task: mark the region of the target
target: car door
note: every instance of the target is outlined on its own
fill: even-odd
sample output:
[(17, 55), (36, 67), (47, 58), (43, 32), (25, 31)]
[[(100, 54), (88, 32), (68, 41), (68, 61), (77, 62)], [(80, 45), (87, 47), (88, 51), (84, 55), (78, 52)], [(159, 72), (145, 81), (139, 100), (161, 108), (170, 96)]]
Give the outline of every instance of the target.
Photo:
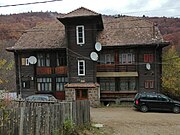
[(148, 106), (150, 110), (156, 110), (158, 107), (158, 102), (157, 95), (155, 94), (150, 94), (148, 95), (147, 96), (147, 103), (146, 103)]
[(158, 95), (158, 109), (161, 110), (170, 110), (171, 108), (171, 104), (168, 97), (167, 97), (163, 95)]

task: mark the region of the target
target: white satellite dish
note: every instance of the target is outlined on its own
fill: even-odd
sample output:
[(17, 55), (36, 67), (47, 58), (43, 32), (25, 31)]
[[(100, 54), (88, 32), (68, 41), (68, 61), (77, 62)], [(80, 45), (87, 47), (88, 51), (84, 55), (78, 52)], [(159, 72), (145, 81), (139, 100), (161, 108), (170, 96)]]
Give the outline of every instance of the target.
[(151, 69), (151, 67), (150, 63), (146, 63), (146, 69), (149, 70)]
[(98, 54), (95, 52), (91, 52), (90, 57), (93, 61), (97, 61), (98, 59)]
[(102, 50), (102, 46), (101, 43), (97, 42), (96, 41), (95, 48), (97, 51), (101, 51)]
[(34, 56), (30, 56), (28, 59), (29, 63), (32, 64), (36, 64), (37, 62), (37, 58)]

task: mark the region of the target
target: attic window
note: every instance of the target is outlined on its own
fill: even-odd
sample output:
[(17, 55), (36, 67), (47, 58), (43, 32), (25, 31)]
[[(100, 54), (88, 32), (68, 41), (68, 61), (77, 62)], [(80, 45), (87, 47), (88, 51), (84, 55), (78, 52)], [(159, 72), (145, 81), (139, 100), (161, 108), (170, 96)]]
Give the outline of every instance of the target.
[(85, 43), (84, 29), (84, 26), (82, 25), (78, 25), (80, 26), (76, 26), (76, 34), (77, 44), (81, 45)]

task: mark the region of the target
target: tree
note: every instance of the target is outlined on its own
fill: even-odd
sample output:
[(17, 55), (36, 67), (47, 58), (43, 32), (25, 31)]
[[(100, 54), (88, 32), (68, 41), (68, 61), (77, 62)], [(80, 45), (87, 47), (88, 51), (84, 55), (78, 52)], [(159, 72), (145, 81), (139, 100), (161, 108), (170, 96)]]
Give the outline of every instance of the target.
[(14, 54), (6, 51), (5, 49), (8, 47), (9, 47), (13, 46), (15, 41), (13, 40), (4, 41), (0, 40), (0, 90), (16, 91), (15, 90), (16, 87), (15, 82), (16, 82), (15, 79), (15, 69), (14, 62), (15, 64), (14, 59)]
[(175, 48), (173, 47), (166, 51), (163, 55), (162, 62), (163, 60), (162, 71), (162, 82), (163, 92), (168, 94), (169, 95), (177, 97), (180, 97), (180, 57), (179, 57), (177, 52)]

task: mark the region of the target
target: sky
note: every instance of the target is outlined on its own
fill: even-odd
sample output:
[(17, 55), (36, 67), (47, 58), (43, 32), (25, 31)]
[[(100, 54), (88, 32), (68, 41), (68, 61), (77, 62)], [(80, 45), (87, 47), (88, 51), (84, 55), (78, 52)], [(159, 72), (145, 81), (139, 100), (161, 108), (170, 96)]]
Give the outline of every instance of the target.
[(44, 12), (49, 11), (61, 13), (67, 13), (72, 11), (80, 7), (84, 7), (94, 11), (101, 14), (112, 15), (123, 14), (121, 15), (139, 16), (143, 16), (143, 15), (152, 17), (156, 16), (160, 17), (164, 16), (169, 17), (180, 17), (180, 0), (111, 0), (113, 1), (107, 0), (65, 0), (46, 3), (40, 4), (36, 4), (20, 6), (11, 7), (3, 7), (1, 6), (8, 5), (19, 4), (36, 2), (49, 1), (47, 0), (0, 0), (0, 14), (10, 14), (28, 12), (37, 12), (42, 11)]

